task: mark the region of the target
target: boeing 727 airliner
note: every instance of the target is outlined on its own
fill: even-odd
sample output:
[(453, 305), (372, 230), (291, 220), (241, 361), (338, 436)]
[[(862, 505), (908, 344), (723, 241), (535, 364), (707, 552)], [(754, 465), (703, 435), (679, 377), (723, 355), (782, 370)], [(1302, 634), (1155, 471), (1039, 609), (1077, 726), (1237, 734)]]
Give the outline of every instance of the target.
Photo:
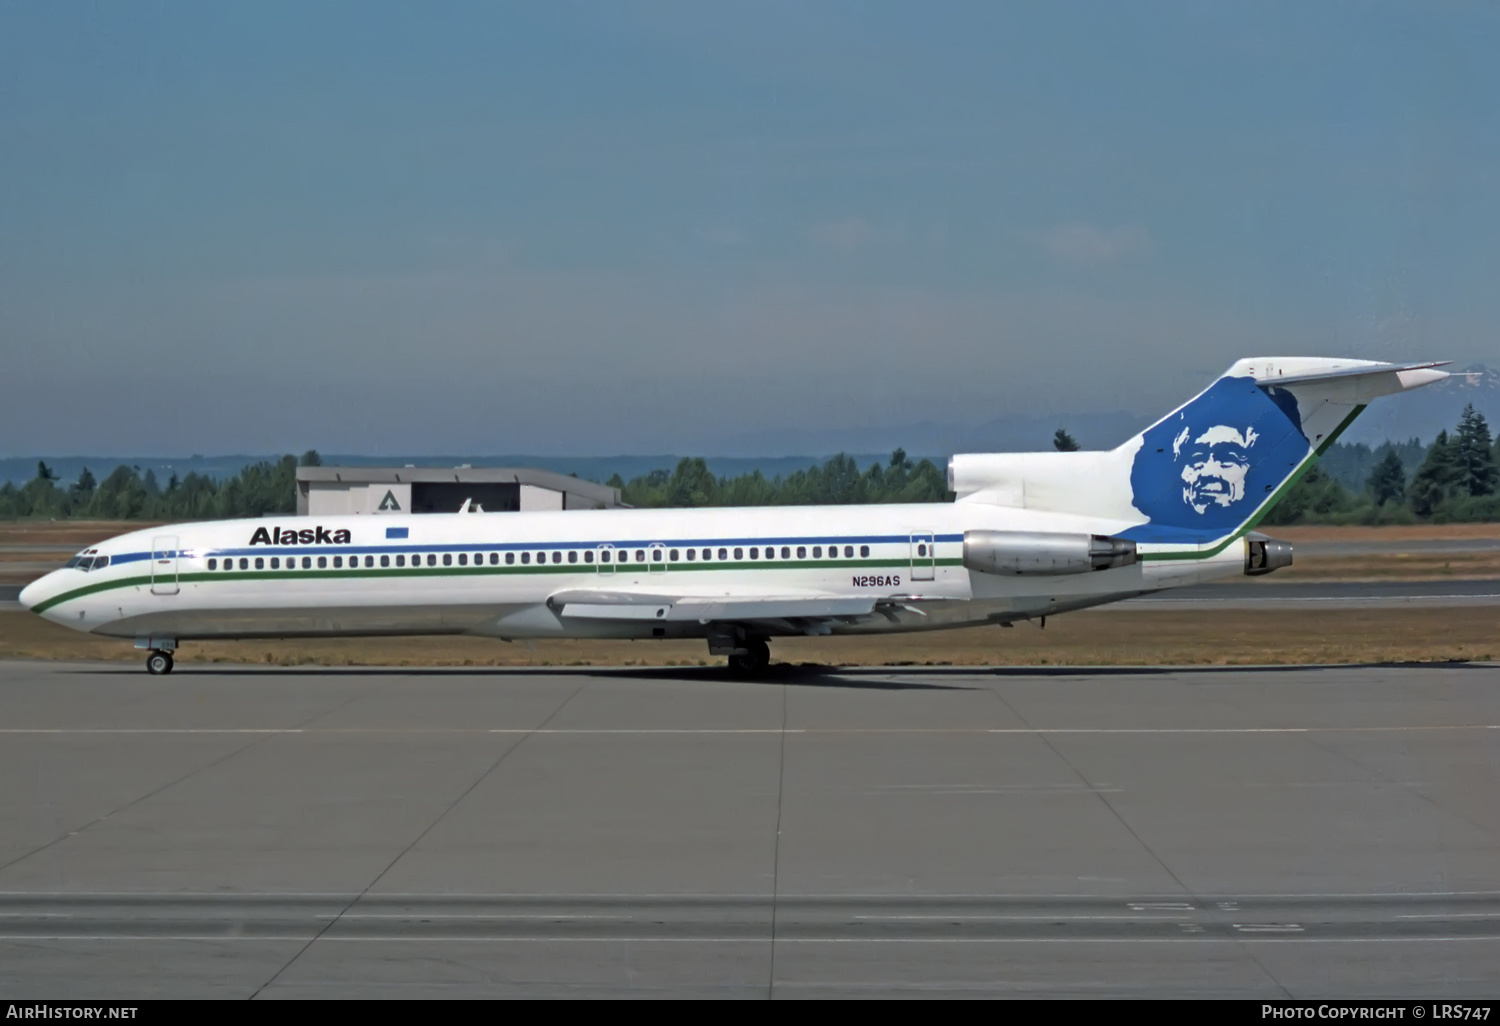
[(180, 642), (203, 639), (466, 634), (503, 638), (700, 638), (742, 672), (755, 673), (770, 663), (768, 640), (781, 636), (878, 633), (1018, 622), (1229, 575), (1266, 573), (1291, 563), (1291, 548), (1252, 530), (1266, 512), (1372, 399), (1445, 379), (1435, 363), (1405, 365), (1319, 358), (1258, 358), (1239, 361), (1202, 393), (1113, 451), (954, 455), (949, 464), (950, 504), (270, 518), (185, 524), (124, 534), (86, 550), (21, 592), (20, 602), (42, 616), (83, 632), (135, 641), (152, 673), (169, 673)]

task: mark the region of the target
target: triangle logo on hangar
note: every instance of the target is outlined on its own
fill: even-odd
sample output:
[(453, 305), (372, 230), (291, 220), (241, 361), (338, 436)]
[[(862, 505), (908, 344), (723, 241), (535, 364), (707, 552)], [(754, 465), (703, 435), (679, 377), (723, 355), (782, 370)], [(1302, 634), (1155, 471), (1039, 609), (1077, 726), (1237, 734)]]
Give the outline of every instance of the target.
[(376, 511), (400, 511), (401, 507), (392, 490), (388, 490), (378, 506)]

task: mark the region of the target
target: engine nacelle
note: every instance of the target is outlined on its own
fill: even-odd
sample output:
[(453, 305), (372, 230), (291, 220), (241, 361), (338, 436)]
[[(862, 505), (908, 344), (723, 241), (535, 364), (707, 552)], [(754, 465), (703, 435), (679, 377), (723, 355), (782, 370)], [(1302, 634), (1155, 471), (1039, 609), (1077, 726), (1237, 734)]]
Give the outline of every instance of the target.
[(1137, 561), (1136, 543), (1122, 538), (1084, 534), (978, 530), (964, 532), (963, 565), (973, 571), (1001, 575), (1025, 575), (1048, 576), (1083, 573), (1130, 565)]
[(1246, 547), (1245, 574), (1253, 576), (1268, 574), (1279, 568), (1291, 566), (1293, 562), (1293, 544), (1271, 539), (1257, 532), (1252, 532), (1246, 535)]

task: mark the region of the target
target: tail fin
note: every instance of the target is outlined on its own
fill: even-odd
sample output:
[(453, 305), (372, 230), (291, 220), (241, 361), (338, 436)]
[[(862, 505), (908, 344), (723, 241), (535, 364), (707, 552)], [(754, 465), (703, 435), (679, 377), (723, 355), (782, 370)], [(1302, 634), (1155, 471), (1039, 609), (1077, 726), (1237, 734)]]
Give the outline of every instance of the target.
[(1434, 364), (1397, 365), (1367, 361), (1308, 358), (1261, 358), (1238, 361), (1209, 388), (1115, 451), (1131, 457), (1130, 484), (1133, 504), (1149, 521), (1129, 534), (1140, 541), (1186, 540), (1189, 536), (1217, 538), (1253, 526), (1372, 399), (1447, 378)]
[(1206, 390), (1118, 448), (1104, 452), (957, 455), (949, 462), (950, 487), (961, 499), (1114, 520), (1122, 528), (1111, 532), (1144, 543), (1206, 545), (1250, 528), (1374, 398), (1429, 384), (1449, 376), (1433, 363), (1399, 365), (1367, 361), (1314, 358), (1259, 358), (1240, 360)]

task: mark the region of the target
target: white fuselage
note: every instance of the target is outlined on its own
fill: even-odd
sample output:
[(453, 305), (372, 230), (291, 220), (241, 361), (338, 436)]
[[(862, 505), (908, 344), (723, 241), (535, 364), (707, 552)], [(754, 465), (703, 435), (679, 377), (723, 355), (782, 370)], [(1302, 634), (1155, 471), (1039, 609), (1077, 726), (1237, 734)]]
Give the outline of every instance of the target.
[(968, 570), (962, 560), (964, 532), (980, 530), (1110, 533), (1130, 525), (1120, 521), (959, 501), (947, 504), (271, 518), (172, 525), (123, 534), (86, 551), (84, 567), (58, 570), (24, 590), (21, 602), (51, 620), (90, 633), (138, 640), (465, 633), (505, 638), (568, 637), (706, 637), (714, 628), (709, 619), (618, 619), (563, 615), (559, 595), (654, 597), (759, 601), (876, 598), (880, 615), (772, 618), (757, 623), (759, 634), (885, 632), (1016, 621), (1091, 606), (1146, 592), (1241, 573), (1245, 557), (1242, 537), (1213, 551), (1178, 554), (1105, 570), (1050, 576), (1009, 576)]

